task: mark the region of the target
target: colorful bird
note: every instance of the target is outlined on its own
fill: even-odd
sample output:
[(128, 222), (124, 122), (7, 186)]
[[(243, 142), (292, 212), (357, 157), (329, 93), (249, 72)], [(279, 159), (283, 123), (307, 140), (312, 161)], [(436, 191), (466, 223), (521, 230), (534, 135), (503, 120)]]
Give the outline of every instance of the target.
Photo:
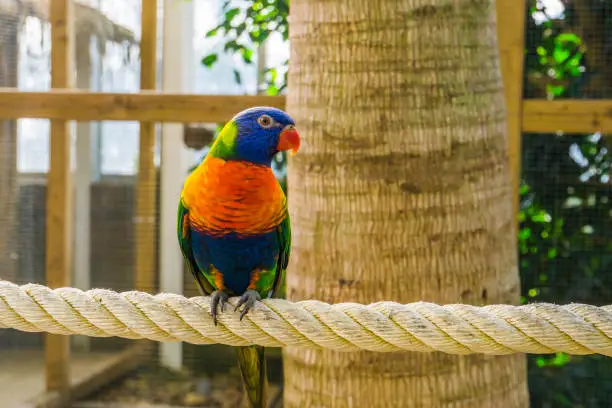
[[(198, 286), (205, 295), (210, 295), (213, 321), (217, 324), (218, 308), (223, 312), (229, 296), (241, 296), (234, 312), (242, 306), (240, 320), (244, 317), (257, 301), (276, 294), (290, 256), (291, 230), (286, 197), (271, 168), (272, 159), (277, 152), (291, 150), (294, 155), (300, 147), (300, 138), (292, 118), (281, 110), (269, 107), (256, 107), (240, 112), (224, 126), (203, 161), (186, 180), (179, 203), (177, 232), (180, 246), (189, 268)], [(266, 372), (263, 347), (257, 346), (237, 347), (239, 364), (249, 401), (254, 408), (265, 407)]]

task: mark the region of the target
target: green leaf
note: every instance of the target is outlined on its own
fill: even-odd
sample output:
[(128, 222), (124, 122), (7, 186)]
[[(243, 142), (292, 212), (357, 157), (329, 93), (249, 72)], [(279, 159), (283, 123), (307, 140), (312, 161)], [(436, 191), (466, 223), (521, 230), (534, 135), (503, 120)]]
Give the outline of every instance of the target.
[(218, 60), (218, 56), (215, 52), (204, 57), (201, 62), (204, 65), (209, 68)]
[(222, 27), (222, 25), (219, 25), (214, 28), (208, 31), (205, 35), (206, 38), (212, 37), (217, 35), (219, 31)]
[(537, 49), (537, 54), (541, 56), (545, 56), (547, 55), (547, 51), (544, 47), (540, 46), (538, 46)]
[(557, 85), (547, 84), (546, 88), (548, 93), (556, 97), (560, 96), (564, 93), (565, 89), (565, 87), (561, 85)]
[(545, 211), (542, 210), (535, 214), (532, 218), (533, 221), (539, 223), (550, 223), (551, 219), (551, 216)]
[(271, 68), (267, 70), (266, 74), (269, 74), (269, 80), (271, 83), (275, 83), (277, 79), (277, 76), (278, 72), (276, 68)]
[(557, 64), (565, 62), (570, 56), (571, 54), (569, 50), (565, 48), (559, 47), (555, 47), (554, 51), (553, 52), (553, 57), (555, 61)]
[(224, 15), (224, 17), (225, 21), (231, 24), (234, 18), (240, 13), (240, 9), (238, 8), (234, 8), (227, 10)]
[(261, 31), (257, 29), (254, 29), (248, 33), (250, 40), (254, 42), (254, 43), (258, 43), (259, 41), (259, 36), (261, 35)]
[(241, 83), (242, 85), (241, 76), (241, 75), (239, 71), (235, 69), (233, 69), (234, 77), (236, 83), (240, 85)]
[(563, 367), (571, 361), (571, 357), (564, 353), (559, 352), (553, 357), (548, 357), (538, 356), (536, 359), (536, 364), (539, 368), (548, 367)]
[(235, 52), (241, 50), (245, 46), (238, 44), (238, 42), (234, 40), (230, 41), (228, 41), (224, 46), (224, 50), (225, 52), (229, 51), (233, 51)]
[(260, 12), (254, 20), (256, 21), (254, 22), (263, 22), (270, 21), (275, 18), (279, 14), (278, 10), (274, 8), (268, 7)]
[(519, 239), (526, 239), (530, 237), (531, 235), (531, 229), (529, 228), (524, 228), (520, 230), (519, 235)]
[(555, 357), (552, 359), (551, 364), (555, 366), (560, 367), (565, 365), (570, 362), (571, 358), (567, 354), (561, 352), (557, 353), (556, 353)]
[(571, 43), (576, 44), (578, 45), (582, 43), (582, 42), (581, 38), (577, 35), (573, 33), (562, 33), (558, 35), (557, 35), (555, 39), (556, 44), (557, 43)]
[(565, 63), (567, 66), (574, 67), (579, 67), (580, 65), (583, 54), (581, 52), (577, 52)]
[(272, 84), (268, 86), (267, 93), (270, 96), (274, 96), (278, 95), (279, 91), (279, 89), (274, 85)]
[(253, 50), (245, 47), (246, 48), (242, 48), (241, 53), (244, 61), (249, 64), (252, 63)]
[(235, 27), (236, 32), (236, 36), (238, 37), (242, 35), (246, 29), (247, 28), (247, 24), (244, 22)]
[(253, 28), (253, 29), (249, 34), (250, 39), (256, 44), (260, 44), (266, 40), (269, 36), (271, 31), (267, 30), (262, 30), (259, 28)]

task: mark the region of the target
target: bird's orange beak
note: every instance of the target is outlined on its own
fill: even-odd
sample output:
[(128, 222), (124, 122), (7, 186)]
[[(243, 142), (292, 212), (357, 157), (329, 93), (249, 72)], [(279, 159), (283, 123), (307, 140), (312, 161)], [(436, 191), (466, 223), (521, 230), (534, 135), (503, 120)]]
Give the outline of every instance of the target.
[(277, 151), (282, 151), (291, 150), (290, 156), (294, 155), (298, 152), (300, 145), (300, 138), (299, 134), (293, 125), (287, 125), (280, 134), (279, 139), (277, 146)]

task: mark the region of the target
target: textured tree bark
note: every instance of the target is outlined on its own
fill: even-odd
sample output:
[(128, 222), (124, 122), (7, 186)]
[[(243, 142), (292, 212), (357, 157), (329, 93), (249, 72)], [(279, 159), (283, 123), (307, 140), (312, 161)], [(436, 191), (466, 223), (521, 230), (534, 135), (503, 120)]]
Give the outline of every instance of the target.
[[(391, 300), (405, 303), (422, 300), (440, 303), (517, 303), (519, 299), (516, 241), (513, 231), (512, 190), (508, 162), (504, 100), (497, 44), (494, 0), (353, 0), (349, 3), (341, 0), (292, 0), (288, 111), (296, 121), (303, 140), (303, 150), (289, 162), (289, 192), (293, 234), (293, 250), (286, 291), (291, 300), (318, 299), (326, 302)], [(525, 356), (521, 355), (497, 357), (479, 355), (455, 356), (438, 353), (359, 353), (349, 354), (289, 348), (285, 350), (285, 407), (470, 407), (528, 407)]]

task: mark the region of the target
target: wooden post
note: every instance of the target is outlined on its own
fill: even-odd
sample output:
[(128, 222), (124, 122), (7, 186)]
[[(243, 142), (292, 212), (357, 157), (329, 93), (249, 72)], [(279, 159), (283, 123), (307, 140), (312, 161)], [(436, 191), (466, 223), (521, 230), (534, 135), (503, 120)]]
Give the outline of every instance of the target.
[[(90, 257), (91, 233), (91, 222), (90, 218), (91, 208), (92, 151), (92, 123), (88, 121), (77, 122), (76, 131), (76, 164), (74, 176), (75, 189), (74, 216), (75, 223), (73, 245), (78, 246), (79, 250), (74, 253), (74, 287), (84, 290), (91, 289)], [(76, 52), (76, 88), (86, 91), (91, 91), (92, 75), (92, 63), (90, 53), (91, 36), (87, 33), (81, 33), (75, 40), (78, 45)], [(90, 338), (86, 336), (74, 336), (72, 343), (78, 351), (89, 351)]]
[[(46, 209), (46, 275), (47, 285), (52, 288), (70, 286), (72, 271), (72, 188), (70, 155), (71, 151), (71, 137), (68, 122), (63, 120), (52, 120), (50, 130), (50, 166), (48, 175)], [(51, 0), (50, 7), (51, 37), (52, 41), (51, 58), (51, 87), (56, 88), (68, 88), (72, 86), (73, 68), (73, 45), (74, 25), (72, 0)], [(68, 392), (70, 383), (69, 362), (69, 336), (47, 335), (45, 340), (46, 388), (50, 391)]]
[[(154, 161), (155, 137), (155, 122), (140, 122), (140, 131), (138, 172), (136, 189), (135, 228), (135, 290), (150, 291), (155, 290), (155, 270), (156, 258), (155, 249), (156, 239), (155, 235), (156, 207), (156, 173)], [(142, 36), (140, 46), (141, 65), (140, 86), (141, 90), (153, 90), (156, 86), (156, 48), (157, 26), (157, 0), (142, 0)]]
[(526, 2), (513, 0), (497, 0), (498, 39), (500, 54), (501, 67), (504, 85), (507, 111), (508, 135), (510, 167), (513, 185), (514, 211), (518, 226), (520, 174), (522, 128), (523, 82), (525, 39)]
[[(162, 128), (160, 179), (160, 291), (181, 294), (183, 293), (183, 275), (184, 261), (176, 237), (176, 218), (177, 206), (183, 183), (187, 175), (189, 164), (186, 159), (186, 149), (183, 141), (184, 125), (176, 123), (164, 123)], [(164, 0), (162, 87), (163, 92), (182, 93), (192, 88), (193, 46), (192, 40), (193, 32), (193, 2), (177, 2), (173, 0)], [(177, 370), (182, 369), (183, 359), (182, 342), (160, 343), (160, 362), (163, 366)]]

